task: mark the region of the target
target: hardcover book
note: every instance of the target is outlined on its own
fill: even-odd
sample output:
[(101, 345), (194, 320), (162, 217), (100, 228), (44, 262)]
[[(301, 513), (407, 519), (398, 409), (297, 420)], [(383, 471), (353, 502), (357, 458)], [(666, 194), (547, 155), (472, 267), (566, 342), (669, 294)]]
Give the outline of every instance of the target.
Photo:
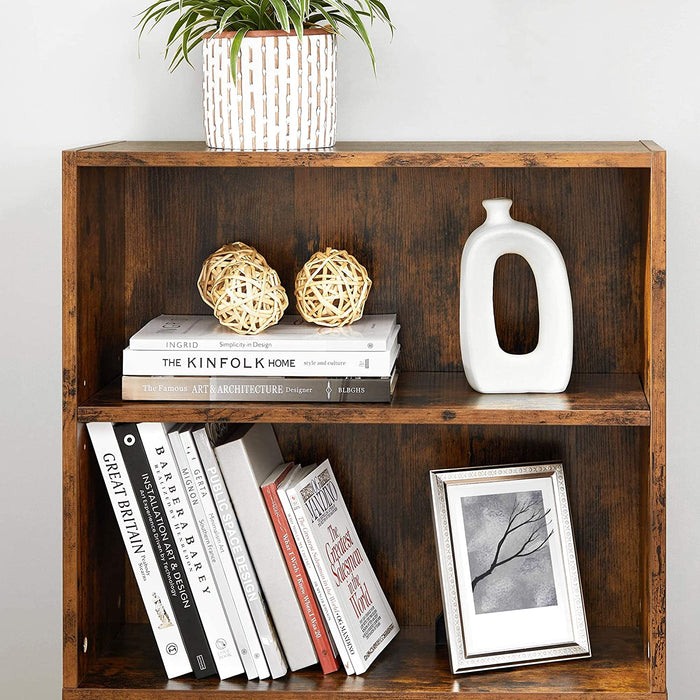
[(135, 423), (115, 424), (114, 429), (130, 481), (135, 491), (137, 503), (142, 513), (155, 552), (161, 575), (178, 623), (195, 677), (200, 678), (214, 675), (216, 671), (214, 660), (208, 645), (205, 632), (195, 604), (193, 595), (150, 463)]
[[(297, 481), (302, 470), (302, 466), (297, 463), (278, 486), (277, 492), (287, 519), (290, 531), (295, 541), (305, 569), (324, 619), (326, 629), (333, 643), (333, 648), (340, 659), (347, 674), (352, 676), (355, 672), (336, 620), (331, 610), (329, 602), (317, 572), (311, 555), (302, 535), (295, 515), (286, 491), (287, 486)], [(317, 465), (313, 464), (305, 468), (306, 473), (315, 469)]]
[[(244, 539), (206, 427), (202, 426), (195, 429), (193, 435), (219, 515), (228, 546), (245, 598), (250, 616), (261, 645), (270, 673), (274, 679), (283, 676), (287, 673), (287, 665), (265, 601), (264, 596)], [(246, 611), (241, 607), (240, 614), (243, 619)], [(216, 426), (212, 424), (209, 429), (216, 431)], [(230, 429), (227, 424), (224, 429)]]
[(341, 328), (326, 328), (304, 321), (300, 316), (284, 315), (279, 323), (254, 336), (239, 335), (221, 325), (213, 315), (162, 315), (153, 319), (130, 338), (130, 347), (135, 350), (271, 351), (291, 351), (308, 350), (325, 352), (330, 350), (347, 351), (383, 351), (389, 349), (396, 326), (396, 315), (366, 315), (352, 324)]
[[(263, 669), (258, 668), (239, 616), (237, 607), (213, 536), (210, 515), (218, 519), (208, 488), (201, 463), (189, 427), (184, 425), (177, 434), (181, 444), (182, 452), (178, 451), (176, 456), (183, 483), (187, 492), (205, 552), (208, 558), (215, 584), (245, 672), (249, 679), (269, 677), (262, 653), (258, 653), (258, 659)], [(184, 463), (180, 463), (180, 456), (184, 451)], [(170, 434), (171, 440), (175, 440), (177, 436)]]
[(136, 376), (122, 376), (122, 396), (123, 400), (178, 401), (206, 401), (309, 402), (391, 402), (398, 377), (398, 372), (395, 368), (390, 377), (360, 377), (342, 378), (308, 377), (295, 378), (287, 377), (252, 377)]
[(215, 453), (247, 544), (278, 634), (291, 670), (296, 670), (312, 665), (318, 661), (299, 602), (260, 489), (261, 485), (275, 469), (284, 461), (271, 425), (267, 424), (240, 425), (229, 441), (215, 447)]
[(401, 347), (395, 339), (389, 350), (374, 352), (330, 351), (326, 352), (300, 351), (259, 352), (251, 351), (179, 351), (175, 350), (153, 351), (143, 351), (126, 348), (123, 352), (123, 374), (137, 376), (154, 375), (191, 376), (231, 376), (264, 377), (274, 376), (289, 377), (382, 377), (390, 375)]
[(364, 551), (328, 460), (309, 472), (300, 471), (300, 478), (285, 489), (304, 540), (307, 545), (356, 673), (363, 673), (399, 631), (398, 623)]
[(189, 673), (192, 669), (171, 602), (159, 570), (159, 566), (125, 466), (112, 424), (93, 422), (86, 425), (120, 530), (129, 559), (167, 676), (173, 678)]
[(324, 674), (335, 672), (339, 667), (327, 632), (324, 625), (324, 619), (319, 610), (314, 593), (289, 525), (278, 494), (278, 487), (295, 465), (291, 462), (279, 466), (262, 484), (261, 489), (292, 579), (313, 642)]

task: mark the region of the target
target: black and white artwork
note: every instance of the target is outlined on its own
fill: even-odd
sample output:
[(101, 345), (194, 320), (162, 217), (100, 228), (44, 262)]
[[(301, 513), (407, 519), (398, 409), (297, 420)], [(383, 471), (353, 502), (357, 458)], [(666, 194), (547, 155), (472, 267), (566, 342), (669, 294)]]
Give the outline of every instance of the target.
[(589, 657), (590, 646), (575, 551), (572, 525), (561, 462), (431, 470), (431, 484), (445, 624), (451, 668), (456, 673), (547, 661)]
[(475, 612), (481, 614), (554, 606), (558, 604), (549, 542), (553, 534), (551, 511), (545, 508), (541, 490), (462, 496), (461, 501)]

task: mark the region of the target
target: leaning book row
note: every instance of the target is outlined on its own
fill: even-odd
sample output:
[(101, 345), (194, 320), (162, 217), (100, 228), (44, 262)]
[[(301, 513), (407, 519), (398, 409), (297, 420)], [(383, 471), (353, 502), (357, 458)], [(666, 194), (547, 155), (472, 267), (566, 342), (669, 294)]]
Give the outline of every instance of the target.
[(324, 673), (337, 671), (341, 663), (348, 674), (362, 674), (398, 632), (398, 624), (364, 552), (328, 461), (306, 467), (284, 461), (271, 425), (212, 426), (151, 423), (90, 423), (87, 427), (154, 636), (169, 679), (193, 672), (197, 678), (218, 674), (222, 679), (244, 674), (250, 679), (279, 678), (287, 673), (319, 663)]

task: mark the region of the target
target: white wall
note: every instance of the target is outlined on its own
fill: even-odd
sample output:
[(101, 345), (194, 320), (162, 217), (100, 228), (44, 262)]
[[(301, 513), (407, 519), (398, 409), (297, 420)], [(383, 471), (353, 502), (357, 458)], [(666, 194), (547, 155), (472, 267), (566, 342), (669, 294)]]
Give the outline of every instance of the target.
[[(429, 3), (419, 0), (387, 0), (398, 30), (391, 46), (384, 31), (375, 32), (379, 71), (376, 81), (361, 47), (352, 39), (341, 44), (339, 79), (339, 137), (344, 140), (654, 139), (669, 150), (668, 270), (669, 320), (668, 367), (668, 565), (669, 688), (674, 699), (695, 697), (696, 638), (700, 623), (700, 518), (697, 507), (700, 473), (692, 456), (692, 434), (698, 431), (700, 383), (696, 363), (700, 339), (697, 264), (699, 257), (700, 92), (697, 79), (700, 4), (689, 0), (488, 0)], [(199, 73), (184, 68), (172, 77), (159, 57), (162, 31), (146, 39), (137, 58), (134, 16), (147, 0), (26, 0), (4, 5), (0, 63), (2, 106), (0, 115), (0, 231), (3, 248), (0, 263), (2, 350), (0, 420), (2, 487), (0, 491), (0, 675), (4, 697), (59, 698), (61, 633), (60, 602), (60, 149), (115, 139), (202, 139)]]

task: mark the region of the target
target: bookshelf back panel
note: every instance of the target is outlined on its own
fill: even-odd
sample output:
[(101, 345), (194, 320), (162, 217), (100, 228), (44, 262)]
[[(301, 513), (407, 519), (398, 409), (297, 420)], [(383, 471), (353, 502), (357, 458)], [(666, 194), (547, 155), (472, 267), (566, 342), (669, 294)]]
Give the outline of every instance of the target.
[[(308, 463), (329, 457), (362, 541), (402, 625), (431, 625), (441, 608), (428, 473), (432, 468), (505, 463), (562, 460), (564, 464), (589, 625), (638, 627), (642, 576), (640, 569), (641, 545), (639, 538), (640, 508), (640, 456), (648, 431), (644, 428), (619, 428), (523, 426), (276, 425), (276, 431), (285, 458)], [(131, 572), (127, 572), (127, 622), (145, 622), (144, 613)]]
[[(567, 263), (573, 297), (575, 333), (574, 372), (643, 372), (642, 306), (646, 223), (644, 207), (649, 185), (645, 171), (634, 169), (444, 168), (315, 169), (269, 168), (125, 168), (124, 337), (113, 338), (113, 352), (148, 320), (159, 313), (209, 313), (195, 287), (202, 261), (221, 244), (238, 239), (254, 245), (278, 271), (289, 294), (293, 297), (294, 275), (313, 252), (327, 246), (346, 248), (367, 266), (374, 282), (366, 313), (398, 312), (403, 327), (400, 366), (407, 371), (460, 371), (458, 286), (461, 251), (468, 233), (484, 221), (483, 199), (501, 195), (514, 199), (513, 217), (537, 225), (556, 240)], [(515, 258), (498, 264), (494, 296), (499, 336), (505, 349), (520, 353), (535, 345), (538, 331), (534, 286), (529, 270)]]

